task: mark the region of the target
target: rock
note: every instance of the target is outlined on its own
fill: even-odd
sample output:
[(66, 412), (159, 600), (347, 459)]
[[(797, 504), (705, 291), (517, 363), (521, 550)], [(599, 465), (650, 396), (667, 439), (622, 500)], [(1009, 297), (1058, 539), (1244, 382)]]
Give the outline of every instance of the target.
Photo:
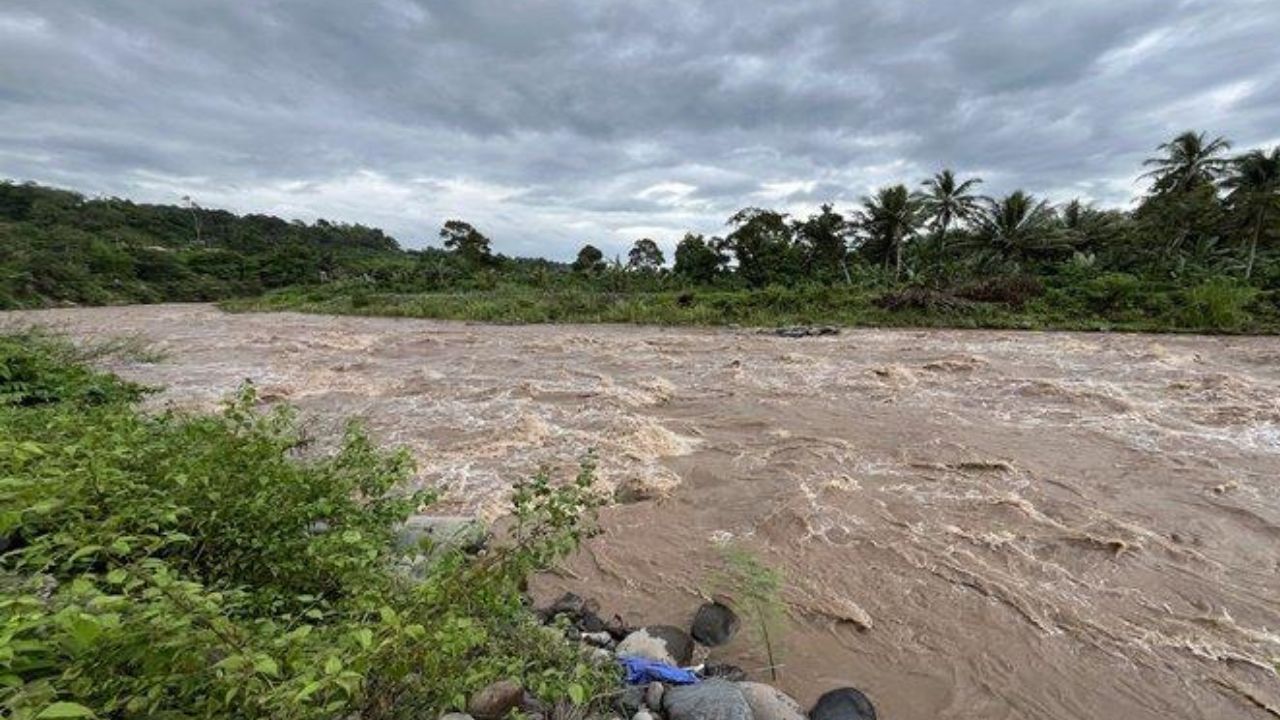
[(579, 632), (587, 633), (610, 632), (610, 625), (598, 616), (598, 604), (591, 600), (587, 600), (572, 592), (566, 592), (548, 607), (538, 611), (538, 615), (546, 622), (550, 622), (559, 616), (565, 616)]
[(739, 681), (746, 680), (747, 676), (745, 671), (741, 668), (735, 665), (724, 663), (708, 663), (703, 666), (701, 674), (704, 678), (718, 678), (730, 681)]
[(473, 695), (468, 703), (467, 712), (479, 720), (499, 720), (521, 704), (524, 697), (524, 690), (520, 683), (510, 680), (502, 680), (492, 683)]
[(589, 648), (590, 652), (586, 656), (590, 663), (599, 667), (612, 666), (615, 662), (615, 654), (606, 649), (602, 648)]
[(682, 630), (672, 626), (659, 625), (643, 627), (627, 635), (616, 649), (618, 655), (624, 657), (641, 657), (675, 666), (683, 666), (688, 664), (692, 657), (693, 645), (692, 638)]
[(457, 712), (452, 712), (442, 715), (438, 720), (474, 720), (474, 718), (469, 714)]
[(653, 714), (646, 708), (642, 708), (632, 716), (632, 720), (654, 720)]
[(613, 704), (614, 710), (624, 717), (631, 717), (645, 707), (644, 703), (646, 688), (641, 686), (628, 686), (615, 697)]
[(641, 502), (667, 499), (678, 482), (678, 478), (663, 476), (631, 476), (620, 482), (614, 490), (614, 501), (620, 504), (632, 504)]
[(602, 631), (600, 632), (586, 632), (580, 634), (580, 640), (590, 645), (601, 648), (607, 649), (611, 649), (614, 644), (613, 636), (607, 632)]
[(660, 712), (662, 708), (662, 699), (665, 689), (662, 682), (650, 682), (646, 688), (644, 698), (645, 705), (652, 710)]
[(691, 635), (699, 643), (708, 647), (716, 647), (727, 643), (734, 635), (738, 629), (740, 624), (738, 617), (731, 608), (719, 602), (710, 602), (702, 605), (696, 612), (692, 622)]
[(743, 694), (752, 712), (753, 720), (807, 720), (804, 711), (798, 702), (770, 685), (753, 682), (738, 682), (738, 688)]
[(489, 538), (489, 532), (483, 524), (474, 518), (461, 516), (439, 516), (415, 515), (408, 518), (399, 530), (396, 539), (396, 547), (407, 554), (416, 551), (426, 555), (434, 555), (448, 549), (460, 549), (466, 552), (477, 552), (483, 549)]
[(832, 326), (792, 326), (788, 327), (783, 327), (761, 330), (761, 333), (774, 335), (787, 338), (798, 338), (822, 336), (836, 335), (840, 332), (839, 328)]
[(575, 620), (586, 611), (595, 612), (597, 609), (594, 603), (572, 592), (566, 592), (540, 613), (548, 619), (563, 614)]
[(870, 700), (859, 690), (852, 688), (839, 688), (828, 692), (821, 696), (809, 714), (810, 720), (876, 720), (876, 712)]
[(710, 679), (694, 685), (676, 686), (665, 690), (663, 698), (663, 708), (669, 720), (753, 720), (752, 712), (741, 690), (733, 683), (716, 679)]

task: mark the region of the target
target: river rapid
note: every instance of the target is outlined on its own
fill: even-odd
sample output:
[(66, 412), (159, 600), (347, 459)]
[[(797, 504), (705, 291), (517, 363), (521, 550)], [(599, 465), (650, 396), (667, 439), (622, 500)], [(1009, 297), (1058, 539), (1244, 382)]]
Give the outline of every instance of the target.
[[(587, 450), (596, 449), (602, 485), (640, 485), (658, 499), (609, 507), (601, 513), (602, 531), (562, 567), (532, 583), (539, 598), (573, 589), (632, 622), (686, 625), (693, 610), (716, 586), (725, 542), (748, 549), (786, 577), (777, 684), (807, 705), (830, 686), (853, 685), (867, 692), (885, 718), (1141, 718), (1280, 718), (1280, 684), (1272, 665), (1280, 654), (1280, 338), (851, 329), (835, 337), (785, 339), (738, 330), (596, 326), (487, 326), (415, 320), (272, 314), (226, 315), (207, 305), (160, 305), (0, 314), (0, 325), (42, 323), (85, 339), (138, 335), (165, 353), (161, 362), (110, 361), (111, 371), (165, 389), (149, 403), (208, 409), (250, 378), (266, 400), (296, 404), (311, 434), (331, 444), (347, 417), (362, 417), (379, 441), (408, 447), (419, 461), (418, 482), (445, 488), (447, 511), (501, 516), (510, 482), (544, 465), (567, 477)], [(711, 657), (734, 662), (766, 680), (768, 660), (748, 630)]]

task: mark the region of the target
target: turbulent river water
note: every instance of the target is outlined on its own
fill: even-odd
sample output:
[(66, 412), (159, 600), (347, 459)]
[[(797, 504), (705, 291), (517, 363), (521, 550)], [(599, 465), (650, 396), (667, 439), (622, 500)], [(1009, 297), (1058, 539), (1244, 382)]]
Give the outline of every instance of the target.
[[(611, 507), (602, 512), (602, 532), (561, 568), (533, 583), (540, 597), (574, 589), (634, 623), (686, 623), (722, 567), (721, 543), (737, 543), (785, 574), (785, 611), (778, 684), (806, 704), (830, 686), (855, 685), (872, 697), (884, 718), (1280, 718), (1280, 683), (1273, 669), (1280, 647), (1280, 339), (954, 331), (850, 330), (836, 337), (786, 339), (732, 330), (580, 326), (482, 326), (428, 321), (273, 314), (229, 315), (200, 304), (9, 313), (0, 323), (45, 323), (87, 339), (138, 334), (166, 354), (159, 363), (111, 362), (112, 371), (165, 389), (152, 403), (207, 408), (251, 378), (266, 399), (294, 403), (318, 438), (335, 438), (345, 417), (363, 417), (380, 441), (409, 447), (419, 460), (419, 482), (446, 487), (448, 509), (498, 516), (510, 481), (545, 465), (568, 476), (586, 451), (596, 449), (603, 484), (642, 483), (661, 499)], [(712, 655), (767, 677), (761, 646), (746, 632)]]

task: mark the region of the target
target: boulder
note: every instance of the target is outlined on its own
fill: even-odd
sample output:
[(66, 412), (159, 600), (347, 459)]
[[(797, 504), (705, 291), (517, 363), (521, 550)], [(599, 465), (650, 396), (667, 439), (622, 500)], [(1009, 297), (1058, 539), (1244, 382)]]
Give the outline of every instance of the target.
[(752, 712), (741, 690), (733, 683), (716, 679), (711, 679), (692, 685), (669, 687), (663, 694), (663, 708), (668, 720), (753, 720)]
[(696, 612), (692, 622), (691, 635), (699, 643), (708, 647), (715, 647), (725, 644), (732, 638), (739, 628), (740, 622), (738, 617), (731, 608), (719, 602), (710, 602), (702, 605)]
[(876, 712), (870, 700), (859, 690), (852, 688), (838, 688), (822, 695), (809, 713), (810, 720), (876, 720)]
[(641, 657), (675, 666), (683, 666), (688, 664), (692, 658), (693, 646), (692, 638), (682, 630), (673, 626), (657, 625), (643, 627), (627, 635), (619, 644), (616, 650), (617, 655), (623, 657)]
[(804, 711), (797, 701), (768, 684), (752, 682), (738, 682), (738, 688), (743, 694), (752, 712), (753, 720), (807, 720)]
[(468, 713), (479, 720), (499, 720), (504, 717), (512, 710), (519, 707), (524, 697), (524, 690), (520, 683), (510, 680), (501, 680), (490, 684), (473, 695), (468, 703), (467, 709)]

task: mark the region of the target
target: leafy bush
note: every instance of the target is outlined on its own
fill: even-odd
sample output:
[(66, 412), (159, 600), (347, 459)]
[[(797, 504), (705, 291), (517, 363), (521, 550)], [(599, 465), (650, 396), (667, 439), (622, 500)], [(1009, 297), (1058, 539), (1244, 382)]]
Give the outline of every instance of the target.
[(593, 697), (614, 680), (610, 673), (581, 662), (576, 649), (539, 626), (523, 603), (522, 578), (570, 551), (586, 529), (582, 519), (595, 505), (589, 464), (575, 482), (556, 486), (545, 475), (518, 485), (513, 503), (518, 533), (478, 557), (446, 552), (414, 582), (393, 570), (395, 527), (432, 496), (401, 491), (412, 469), (406, 454), (379, 451), (356, 425), (350, 428), (340, 450), (328, 457), (301, 459), (299, 434), (289, 410), (257, 411), (253, 388), (245, 388), (218, 416), (140, 413), (131, 387), (71, 359), (66, 345), (45, 339), (4, 337), (0, 342), (6, 368), (19, 368), (22, 389), (7, 392), (18, 401), (0, 405), (0, 580), (0, 715), (13, 718), (98, 717), (384, 718), (419, 717), (462, 707), (468, 694), (497, 678), (515, 677), (546, 700)]

